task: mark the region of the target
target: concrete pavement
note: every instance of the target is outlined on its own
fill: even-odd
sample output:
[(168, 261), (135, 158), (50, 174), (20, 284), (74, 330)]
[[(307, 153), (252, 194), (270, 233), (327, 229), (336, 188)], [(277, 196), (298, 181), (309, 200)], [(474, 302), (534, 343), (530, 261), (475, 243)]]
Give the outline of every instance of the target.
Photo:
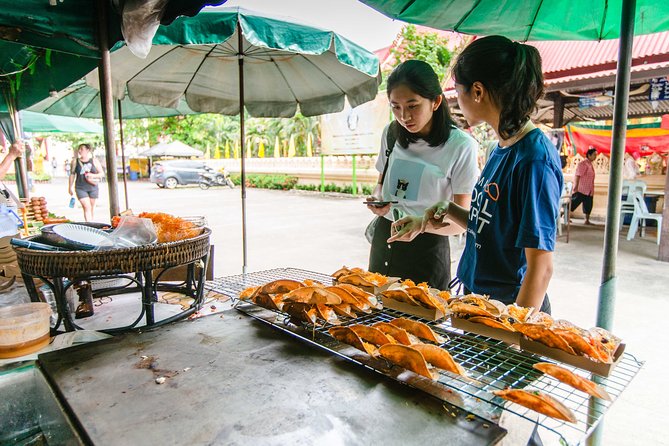
[[(612, 331), (627, 342), (627, 351), (647, 363), (606, 417), (604, 445), (653, 444), (669, 444), (663, 429), (664, 409), (669, 393), (666, 389), (667, 351), (665, 338), (668, 334), (669, 294), (666, 286), (669, 275), (669, 263), (656, 262), (657, 250), (653, 233), (649, 232), (645, 238), (628, 241), (621, 236), (617, 261), (618, 280), (615, 323)], [(288, 192), (248, 189), (247, 205), (249, 271), (288, 266), (329, 273), (344, 265), (366, 267), (369, 247), (362, 232), (372, 216), (363, 204), (361, 197), (323, 196), (319, 194), (294, 191)], [(135, 211), (160, 211), (180, 215), (205, 215), (213, 232), (212, 241), (216, 246), (215, 277), (241, 273), (241, 211), (239, 189), (216, 188), (203, 191), (196, 187), (181, 187), (174, 190), (159, 189), (151, 183), (131, 182), (129, 186), (130, 207)], [(569, 244), (563, 238), (559, 239), (555, 255), (555, 272), (549, 288), (554, 316), (570, 320), (579, 325), (589, 327), (594, 325), (603, 257), (603, 226), (585, 226), (577, 223), (572, 225)], [(52, 184), (38, 184), (34, 195), (46, 196), (49, 210), (72, 219), (82, 219), (81, 208), (69, 209), (66, 183), (58, 181)], [(107, 200), (103, 195), (96, 210), (99, 221), (109, 221)], [(454, 269), (463, 247), (453, 238), (452, 251)]]

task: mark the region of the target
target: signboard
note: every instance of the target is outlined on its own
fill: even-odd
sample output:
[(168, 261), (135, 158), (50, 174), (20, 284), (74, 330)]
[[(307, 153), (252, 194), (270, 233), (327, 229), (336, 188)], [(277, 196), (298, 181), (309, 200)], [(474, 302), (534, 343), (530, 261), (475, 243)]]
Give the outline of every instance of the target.
[(603, 94), (599, 93), (593, 94), (586, 96), (579, 97), (578, 101), (579, 109), (587, 109), (593, 107), (599, 107), (608, 106), (612, 105), (613, 101), (612, 92), (610, 91), (606, 91)]
[(385, 91), (379, 93), (375, 99), (352, 109), (347, 102), (343, 111), (338, 113), (323, 115), (320, 122), (321, 132), (321, 153), (328, 155), (367, 154), (378, 154), (380, 147), (383, 129), (390, 121), (390, 109), (387, 96)]
[(669, 100), (669, 81), (665, 78), (653, 78), (650, 82), (649, 101)]

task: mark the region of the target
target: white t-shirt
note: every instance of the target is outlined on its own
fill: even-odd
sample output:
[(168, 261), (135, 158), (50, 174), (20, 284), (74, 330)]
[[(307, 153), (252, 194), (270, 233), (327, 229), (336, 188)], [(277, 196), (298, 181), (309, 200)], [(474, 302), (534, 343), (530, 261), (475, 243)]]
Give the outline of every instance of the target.
[[(478, 143), (469, 135), (460, 129), (454, 128), (445, 144), (431, 148), (428, 143), (421, 139), (404, 149), (396, 142), (390, 157), (390, 161), (382, 189), (382, 198), (386, 201), (400, 201), (392, 206), (399, 209), (403, 215), (423, 215), (425, 210), (440, 201), (453, 199), (454, 194), (471, 194), (480, 173), (477, 164), (477, 155)], [(382, 138), (381, 148), (376, 165), (378, 172), (383, 172), (386, 156), (388, 126), (386, 126)], [(391, 212), (384, 217), (392, 221)]]

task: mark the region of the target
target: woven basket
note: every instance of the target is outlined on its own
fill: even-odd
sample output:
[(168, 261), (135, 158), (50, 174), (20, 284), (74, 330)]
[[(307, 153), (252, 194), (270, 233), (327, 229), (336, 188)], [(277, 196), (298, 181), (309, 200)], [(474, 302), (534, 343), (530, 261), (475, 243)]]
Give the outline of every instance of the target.
[(203, 257), (209, 253), (211, 229), (203, 228), (202, 234), (196, 237), (180, 241), (127, 248), (93, 251), (44, 251), (15, 247), (19, 267), (24, 274), (45, 277), (68, 277), (72, 278), (89, 276), (108, 275), (146, 271), (162, 268), (168, 268), (193, 262)]

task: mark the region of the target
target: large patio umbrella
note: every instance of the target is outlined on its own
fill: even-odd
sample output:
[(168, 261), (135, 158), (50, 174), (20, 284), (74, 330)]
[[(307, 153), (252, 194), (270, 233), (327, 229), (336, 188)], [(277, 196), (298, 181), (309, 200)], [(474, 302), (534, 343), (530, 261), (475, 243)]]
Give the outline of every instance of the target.
[[(83, 78), (63, 89), (33, 105), (27, 109), (28, 111), (51, 115), (72, 117), (102, 119), (101, 95), (99, 90), (88, 85)], [(197, 114), (186, 105), (185, 100), (180, 101), (175, 108), (156, 106), (134, 102), (126, 95), (121, 99), (113, 100), (113, 114), (119, 120), (122, 160), (122, 167), (126, 209), (129, 208), (126, 171), (125, 152), (123, 133), (123, 119), (153, 118)]]
[[(88, 85), (83, 78), (74, 83), (53, 95), (27, 108), (28, 111), (54, 115), (73, 117), (102, 119), (100, 91)], [(190, 109), (183, 100), (178, 103), (176, 107), (161, 107), (135, 102), (125, 95), (122, 100), (114, 100), (114, 114), (117, 118), (122, 115), (123, 119), (129, 119), (176, 116), (194, 114), (198, 113)]]
[[(153, 41), (154, 46), (145, 61), (133, 57), (125, 47), (112, 52), (112, 86), (115, 97), (122, 97), (126, 89), (132, 101), (173, 108), (184, 97), (191, 110), (240, 116), (240, 140), (242, 148), (245, 139), (243, 110), (255, 117), (292, 117), (299, 110), (305, 117), (341, 111), (347, 98), (352, 108), (375, 98), (381, 78), (377, 56), (333, 32), (297, 23), (291, 20), (267, 16), (237, 8), (227, 8), (189, 18), (178, 19), (168, 27), (160, 27)], [(245, 150), (241, 150), (243, 253), (243, 271), (247, 268), (246, 225)], [(85, 78), (90, 85), (97, 86), (97, 74), (93, 73)]]
[(21, 122), (24, 132), (33, 133), (102, 133), (103, 129), (99, 124), (94, 121), (88, 119), (80, 118), (59, 116), (33, 112), (24, 110), (20, 112)]

